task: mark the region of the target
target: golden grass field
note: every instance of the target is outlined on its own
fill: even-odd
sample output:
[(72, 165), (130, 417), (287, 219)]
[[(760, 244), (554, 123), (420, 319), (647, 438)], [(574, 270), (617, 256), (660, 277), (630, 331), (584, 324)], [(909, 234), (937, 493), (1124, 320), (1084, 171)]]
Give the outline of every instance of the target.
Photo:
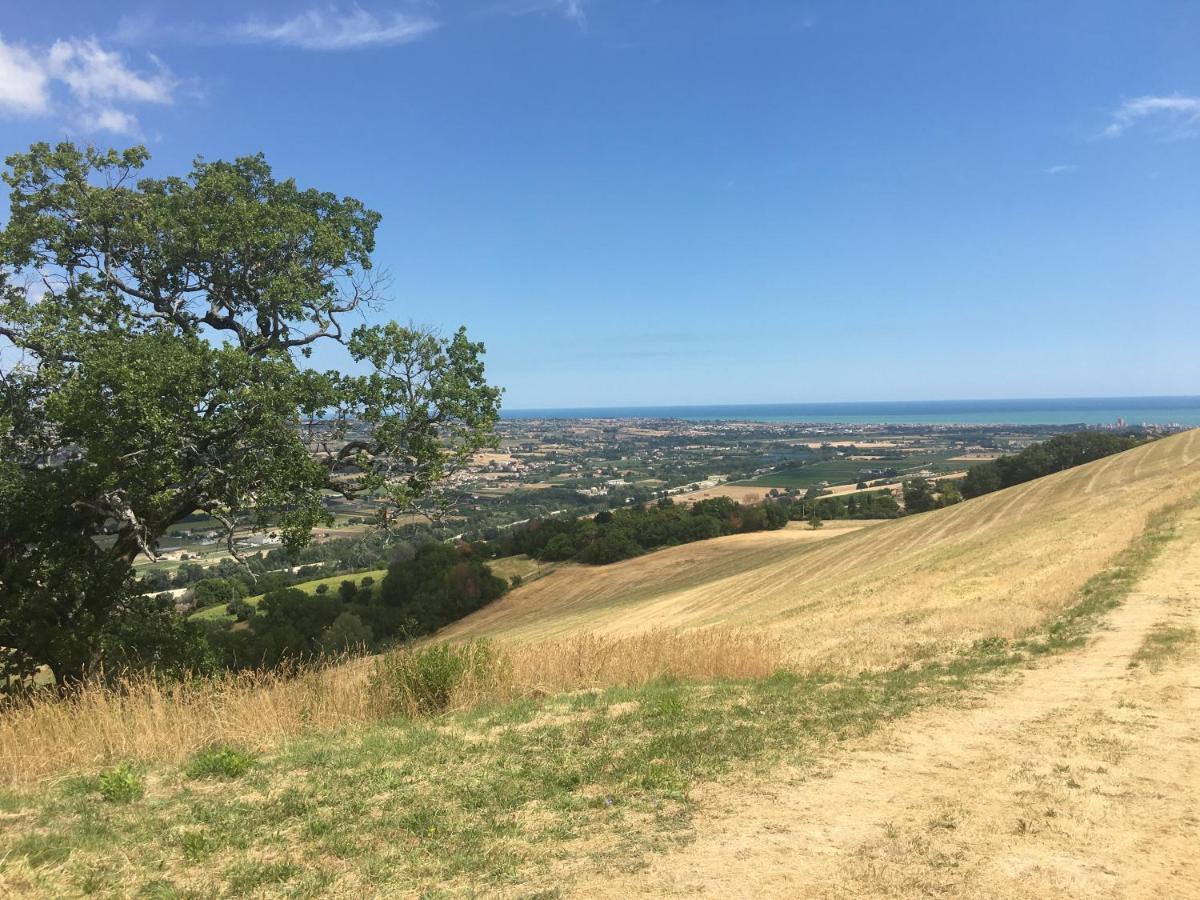
[(1012, 637), (1060, 612), (1078, 588), (1142, 530), (1151, 512), (1200, 491), (1200, 430), (1192, 430), (1108, 458), (934, 512), (854, 529), (798, 529), (734, 536), (674, 548), (600, 568), (564, 566), (445, 630), (445, 638), (489, 637), (508, 642), (530, 642), (585, 633), (628, 635), (656, 629), (725, 626), (765, 630), (785, 641), (792, 664), (803, 669), (853, 672), (907, 663), (986, 636)]

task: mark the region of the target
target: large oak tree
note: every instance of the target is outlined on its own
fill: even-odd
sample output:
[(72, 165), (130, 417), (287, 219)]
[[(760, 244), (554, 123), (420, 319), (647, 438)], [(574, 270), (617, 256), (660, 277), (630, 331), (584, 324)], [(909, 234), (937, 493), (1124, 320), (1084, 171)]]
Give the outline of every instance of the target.
[[(330, 520), (323, 501), (331, 492), (385, 498), (381, 519), (391, 510), (437, 513), (446, 502), (448, 480), (493, 434), (501, 392), (485, 382), (481, 346), (460, 330), (448, 338), (412, 326), (365, 324), (361, 311), (384, 303), (371, 261), (379, 215), (358, 202), (277, 179), (262, 156), (215, 162), (199, 160), (181, 177), (141, 177), (149, 154), (141, 147), (121, 151), (39, 144), (8, 158), (9, 218), (0, 238), (0, 683), (48, 664), (62, 680), (84, 678), (101, 662), (111, 624), (132, 602), (132, 563), (141, 553), (153, 556), (166, 529), (199, 509), (225, 524), (231, 551), (235, 526), (278, 528), (290, 548), (304, 544), (313, 526)], [(342, 343), (365, 375), (316, 370), (306, 360), (321, 341)]]

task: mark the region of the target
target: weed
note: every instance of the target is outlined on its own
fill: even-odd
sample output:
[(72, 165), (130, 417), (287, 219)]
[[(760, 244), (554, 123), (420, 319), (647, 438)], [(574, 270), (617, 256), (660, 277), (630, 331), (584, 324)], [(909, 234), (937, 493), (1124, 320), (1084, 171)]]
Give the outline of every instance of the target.
[(96, 783), (97, 790), (103, 799), (111, 803), (124, 804), (140, 798), (144, 795), (144, 786), (138, 774), (128, 764), (122, 764), (100, 774)]
[(254, 764), (254, 758), (249, 754), (230, 746), (213, 746), (199, 752), (193, 756), (184, 770), (187, 777), (194, 779), (203, 778), (220, 778), (231, 779), (239, 777), (249, 770)]

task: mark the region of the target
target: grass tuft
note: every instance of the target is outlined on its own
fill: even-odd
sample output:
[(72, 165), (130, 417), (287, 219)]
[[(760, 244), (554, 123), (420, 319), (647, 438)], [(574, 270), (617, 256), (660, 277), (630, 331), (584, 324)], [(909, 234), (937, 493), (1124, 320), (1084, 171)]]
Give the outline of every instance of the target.
[(370, 686), (382, 708), (388, 712), (412, 717), (442, 713), (450, 708), (468, 705), (472, 699), (492, 693), (504, 677), (504, 663), (490, 642), (476, 641), (459, 644), (434, 644), (415, 649), (392, 652), (377, 660)]
[(1198, 641), (1197, 629), (1189, 626), (1179, 626), (1159, 625), (1146, 636), (1142, 644), (1134, 654), (1129, 663), (1130, 668), (1146, 665), (1152, 670), (1157, 670), (1168, 660), (1179, 656)]

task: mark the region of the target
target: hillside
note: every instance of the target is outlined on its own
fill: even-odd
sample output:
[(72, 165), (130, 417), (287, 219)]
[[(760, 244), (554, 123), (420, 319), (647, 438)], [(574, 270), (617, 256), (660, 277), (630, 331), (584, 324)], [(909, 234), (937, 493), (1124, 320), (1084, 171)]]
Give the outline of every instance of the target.
[[(1200, 432), (1193, 432), (943, 510), (881, 524), (833, 523), (815, 533), (802, 527), (688, 545), (607, 567), (557, 567), (443, 634), (494, 636), (491, 645), (450, 639), (313, 671), (233, 675), (175, 685), (151, 679), (8, 708), (0, 728), (0, 896), (888, 896), (1183, 897), (1197, 879), (1195, 804), (1200, 745), (1196, 684), (1200, 669)], [(1018, 641), (974, 640), (1020, 632)]]
[(767, 630), (787, 638), (793, 663), (807, 669), (859, 670), (894, 666), (985, 636), (1011, 637), (1061, 611), (1081, 585), (1141, 532), (1151, 512), (1200, 491), (1200, 430), (1195, 430), (941, 510), (850, 531), (788, 529), (780, 532), (734, 536), (671, 549), (600, 568), (564, 566), (442, 632), (447, 638), (488, 637), (508, 641), (542, 640), (589, 632), (618, 636), (658, 628), (691, 628), (718, 625)]

